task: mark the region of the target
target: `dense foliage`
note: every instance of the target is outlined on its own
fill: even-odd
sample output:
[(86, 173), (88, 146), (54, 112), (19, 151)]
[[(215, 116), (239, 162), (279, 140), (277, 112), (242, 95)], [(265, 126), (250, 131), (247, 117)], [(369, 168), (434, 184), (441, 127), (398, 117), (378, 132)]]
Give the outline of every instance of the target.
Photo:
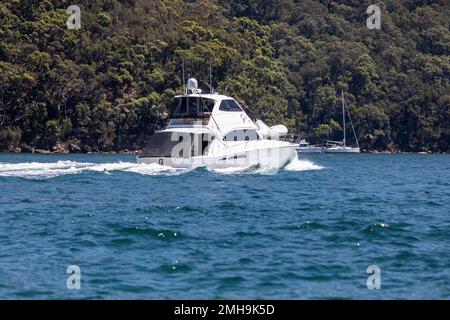
[[(0, 149), (10, 149), (23, 144), (44, 148), (68, 144), (81, 145), (83, 149), (110, 150), (116, 148), (135, 148), (143, 145), (149, 136), (163, 125), (172, 96), (182, 90), (181, 60), (185, 59), (186, 71), (199, 79), (202, 87), (207, 89), (209, 63), (213, 70), (214, 86), (220, 92), (232, 95), (254, 114), (271, 124), (284, 123), (294, 132), (316, 143), (328, 139), (340, 139), (342, 134), (339, 92), (344, 90), (362, 147), (372, 149), (398, 149), (406, 151), (450, 151), (450, 6), (448, 0), (388, 0), (378, 4), (382, 10), (381, 30), (369, 30), (365, 23), (368, 16), (366, 9), (373, 1), (287, 0), (126, 0), (74, 1), (2, 0), (0, 6)], [(65, 26), (69, 15), (65, 9), (73, 4), (80, 6), (82, 29), (70, 30)]]

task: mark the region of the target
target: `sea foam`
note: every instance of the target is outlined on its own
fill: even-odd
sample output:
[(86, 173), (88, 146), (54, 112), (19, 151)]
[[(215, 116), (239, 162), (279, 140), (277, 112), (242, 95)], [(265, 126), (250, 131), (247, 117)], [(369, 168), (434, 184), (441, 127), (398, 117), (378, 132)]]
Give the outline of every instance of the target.
[(316, 170), (320, 170), (324, 168), (308, 160), (303, 160), (296, 158), (295, 157), (288, 165), (284, 167), (284, 170), (289, 171), (303, 171)]
[(174, 175), (186, 172), (188, 170), (182, 169), (176, 169), (171, 167), (158, 165), (159, 164), (140, 164), (128, 162), (97, 163), (66, 161), (60, 161), (56, 162), (38, 162), (16, 163), (0, 163), (0, 177), (18, 177), (36, 179), (43, 179), (72, 174), (77, 174), (85, 172), (98, 172), (107, 174), (111, 174), (111, 172), (119, 171), (136, 173), (144, 175)]
[[(46, 179), (66, 175), (80, 174), (86, 172), (94, 172), (108, 174), (115, 172), (128, 172), (143, 175), (177, 175), (189, 172), (192, 170), (176, 168), (154, 164), (141, 164), (130, 162), (93, 163), (89, 162), (64, 161), (59, 161), (55, 162), (36, 162), (14, 163), (0, 163), (0, 177), (17, 177), (33, 179)], [(279, 170), (274, 168), (256, 167), (243, 168), (208, 169), (210, 172), (222, 174), (276, 174)], [(307, 160), (303, 160), (295, 159), (282, 170), (295, 171), (316, 170), (323, 168)]]

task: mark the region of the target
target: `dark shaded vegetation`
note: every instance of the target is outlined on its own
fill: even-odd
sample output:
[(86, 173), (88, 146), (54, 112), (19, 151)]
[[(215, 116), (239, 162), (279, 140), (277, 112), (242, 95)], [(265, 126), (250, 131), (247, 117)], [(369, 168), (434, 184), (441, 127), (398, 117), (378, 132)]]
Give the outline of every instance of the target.
[[(378, 3), (382, 9), (382, 30), (370, 30), (365, 27), (366, 9), (373, 1), (215, 0), (181, 1), (132, 0), (70, 1), (5, 0), (0, 5), (0, 149), (6, 150), (25, 145), (46, 149), (61, 145), (74, 145), (85, 151), (96, 150), (132, 149), (141, 147), (152, 133), (163, 126), (173, 94), (182, 92), (181, 59), (185, 60), (187, 72), (199, 79), (201, 86), (207, 90), (209, 62), (213, 69), (214, 86), (218, 92), (233, 96), (254, 114), (271, 124), (282, 123), (312, 142), (319, 143), (326, 139), (342, 139), (340, 91), (344, 90), (362, 147), (369, 149), (397, 149), (405, 151), (450, 151), (450, 8), (448, 0), (435, 1), (417, 0), (390, 0)], [(68, 30), (65, 23), (69, 15), (65, 10), (72, 3), (81, 7), (82, 29)]]

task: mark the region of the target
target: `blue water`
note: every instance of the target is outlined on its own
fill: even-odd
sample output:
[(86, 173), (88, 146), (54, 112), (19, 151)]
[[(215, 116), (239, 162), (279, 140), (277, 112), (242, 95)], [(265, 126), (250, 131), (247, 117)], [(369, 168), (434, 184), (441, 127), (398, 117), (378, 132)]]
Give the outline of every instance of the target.
[[(231, 299), (235, 298), (268, 299), (450, 299), (450, 155), (307, 155), (294, 168), (271, 175), (259, 171), (244, 174), (211, 172), (207, 170), (182, 171), (135, 165), (133, 156), (83, 155), (23, 155), (1, 154), (0, 159), (0, 299)], [(366, 285), (368, 265), (378, 265), (381, 270), (381, 290), (369, 290)], [(78, 265), (81, 271), (81, 289), (69, 290), (66, 286), (68, 265)]]

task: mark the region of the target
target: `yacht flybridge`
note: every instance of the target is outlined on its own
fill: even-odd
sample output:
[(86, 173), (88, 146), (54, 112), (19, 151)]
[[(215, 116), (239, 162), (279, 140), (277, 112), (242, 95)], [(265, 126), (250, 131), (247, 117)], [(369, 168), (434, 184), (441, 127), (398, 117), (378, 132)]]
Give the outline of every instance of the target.
[(166, 128), (154, 134), (144, 152), (138, 159), (139, 163), (153, 163), (178, 168), (188, 168), (205, 167), (216, 169), (235, 167), (242, 168), (260, 167), (281, 168), (297, 157), (296, 148), (297, 144), (279, 140), (280, 136), (287, 134), (287, 128), (282, 125), (269, 127), (261, 121), (254, 122), (233, 98), (215, 93), (203, 94), (196, 80), (192, 78), (187, 81), (187, 86), (184, 94), (175, 97), (171, 110), (170, 119)]

